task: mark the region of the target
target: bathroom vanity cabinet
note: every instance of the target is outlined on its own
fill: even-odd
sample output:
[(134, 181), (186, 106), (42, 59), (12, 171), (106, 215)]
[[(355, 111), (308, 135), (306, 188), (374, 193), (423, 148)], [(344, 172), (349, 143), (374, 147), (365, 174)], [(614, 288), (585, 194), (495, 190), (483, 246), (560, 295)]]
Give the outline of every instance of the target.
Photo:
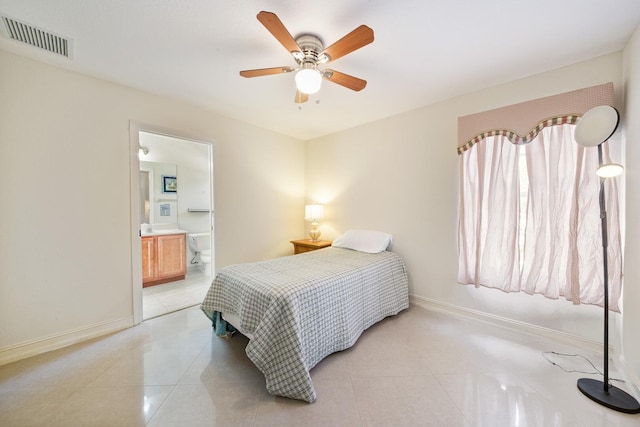
[(178, 234), (168, 234), (145, 236), (142, 237), (142, 265), (143, 287), (146, 287), (184, 279), (186, 274), (186, 234), (182, 233)]

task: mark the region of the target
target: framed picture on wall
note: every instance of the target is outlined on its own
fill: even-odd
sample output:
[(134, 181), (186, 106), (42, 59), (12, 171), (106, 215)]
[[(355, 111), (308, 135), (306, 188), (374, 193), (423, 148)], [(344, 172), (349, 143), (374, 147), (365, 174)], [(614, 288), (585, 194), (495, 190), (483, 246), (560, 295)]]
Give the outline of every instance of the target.
[(177, 191), (177, 178), (174, 176), (162, 176), (162, 192), (165, 193), (176, 193)]

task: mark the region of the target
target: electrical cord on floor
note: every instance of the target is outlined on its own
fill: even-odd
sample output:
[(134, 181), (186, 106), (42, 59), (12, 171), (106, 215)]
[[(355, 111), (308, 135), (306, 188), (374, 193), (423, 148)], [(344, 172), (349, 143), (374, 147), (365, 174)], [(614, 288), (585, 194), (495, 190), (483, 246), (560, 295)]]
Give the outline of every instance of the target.
[[(543, 357), (550, 363), (555, 366), (568, 373), (574, 373), (591, 374), (593, 375), (598, 374), (604, 377), (604, 373), (597, 368), (589, 359), (582, 355), (578, 354), (572, 354), (560, 353), (552, 351), (542, 352)], [(552, 354), (557, 356), (574, 357), (578, 357), (586, 361), (593, 368), (595, 372), (591, 372), (579, 370), (573, 370), (567, 369), (555, 362), (551, 360), (547, 355)], [(616, 378), (609, 378), (610, 381), (622, 382), (622, 383), (626, 382), (622, 379)]]

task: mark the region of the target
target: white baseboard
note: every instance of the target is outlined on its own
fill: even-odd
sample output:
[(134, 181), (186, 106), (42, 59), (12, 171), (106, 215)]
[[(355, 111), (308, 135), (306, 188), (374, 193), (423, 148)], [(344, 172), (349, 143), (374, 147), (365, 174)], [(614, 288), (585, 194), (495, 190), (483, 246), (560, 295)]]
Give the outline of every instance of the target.
[(33, 356), (65, 347), (74, 344), (121, 330), (128, 328), (134, 325), (132, 316), (106, 322), (92, 325), (50, 336), (5, 347), (0, 349), (0, 366)]
[(621, 375), (626, 384), (629, 389), (625, 390), (636, 398), (636, 400), (640, 401), (640, 379), (636, 376), (630, 376), (626, 367), (626, 361), (624, 355), (620, 354), (616, 360), (620, 367)]
[[(410, 295), (410, 302), (415, 305), (433, 311), (469, 318), (496, 326), (527, 333), (550, 338), (583, 348), (599, 352), (603, 352), (603, 344), (599, 342), (591, 340), (572, 334), (516, 320), (503, 317), (480, 311), (454, 305), (414, 295)], [(610, 347), (610, 353), (612, 356), (615, 352), (613, 347)]]

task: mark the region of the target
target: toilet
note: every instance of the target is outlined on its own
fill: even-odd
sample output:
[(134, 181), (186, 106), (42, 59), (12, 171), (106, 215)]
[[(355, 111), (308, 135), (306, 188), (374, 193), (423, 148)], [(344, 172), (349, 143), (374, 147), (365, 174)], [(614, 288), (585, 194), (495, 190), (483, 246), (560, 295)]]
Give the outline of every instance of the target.
[(206, 276), (211, 277), (211, 250), (209, 249), (205, 249), (201, 251), (200, 255), (200, 259), (201, 261), (204, 265), (205, 266), (204, 273)]
[(190, 265), (199, 264), (204, 266), (204, 275), (211, 278), (211, 249), (209, 248), (210, 242), (210, 233), (204, 232), (198, 233), (188, 233), (188, 244), (190, 249), (193, 254)]

